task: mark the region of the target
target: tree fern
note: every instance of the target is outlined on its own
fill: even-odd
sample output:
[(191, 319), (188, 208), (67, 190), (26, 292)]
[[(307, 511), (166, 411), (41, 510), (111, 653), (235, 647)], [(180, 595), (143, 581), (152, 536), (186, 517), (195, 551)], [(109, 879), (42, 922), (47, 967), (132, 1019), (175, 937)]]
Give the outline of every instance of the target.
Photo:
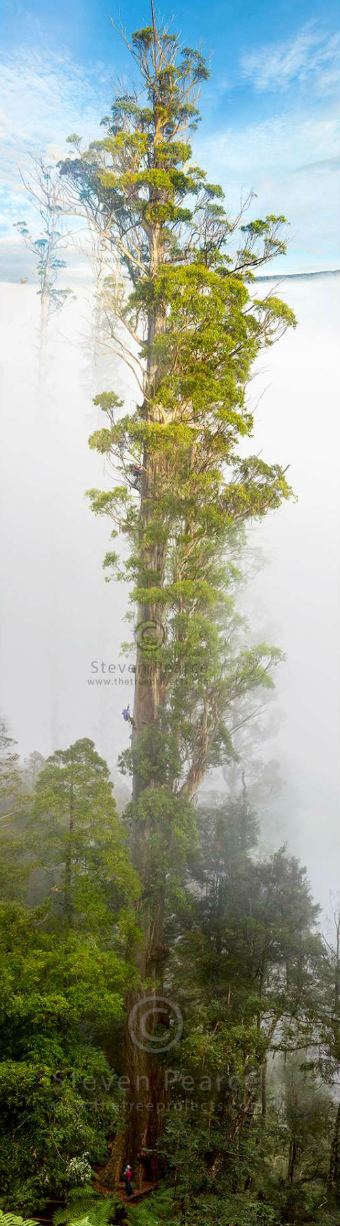
[(172, 1194), (166, 1189), (165, 1191), (155, 1193), (139, 1206), (128, 1206), (126, 1211), (127, 1215), (126, 1221), (128, 1226), (166, 1226), (175, 1226), (174, 1220), (171, 1216), (171, 1211), (173, 1203)]
[(88, 1210), (92, 1209), (94, 1202), (100, 1195), (91, 1188), (77, 1187), (72, 1189), (68, 1193), (68, 1201), (67, 1205), (57, 1210), (53, 1216), (53, 1226), (61, 1226), (70, 1222), (70, 1215), (76, 1218), (83, 1216)]
[(56, 1211), (53, 1217), (53, 1226), (106, 1226), (117, 1205), (121, 1204), (120, 1200), (113, 1195), (101, 1199), (99, 1194), (92, 1190), (79, 1188), (74, 1190), (68, 1201), (67, 1206)]

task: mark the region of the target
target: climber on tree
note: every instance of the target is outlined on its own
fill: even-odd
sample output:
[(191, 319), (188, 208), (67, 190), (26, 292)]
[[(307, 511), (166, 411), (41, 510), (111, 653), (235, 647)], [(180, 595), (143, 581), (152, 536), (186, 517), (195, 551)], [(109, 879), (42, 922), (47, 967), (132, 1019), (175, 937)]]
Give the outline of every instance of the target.
[(138, 464), (134, 464), (129, 466), (129, 471), (133, 479), (132, 482), (133, 487), (139, 491), (142, 477), (142, 469)]
[(132, 725), (132, 727), (135, 727), (135, 722), (132, 717), (130, 713), (130, 711), (129, 704), (122, 712), (124, 720)]

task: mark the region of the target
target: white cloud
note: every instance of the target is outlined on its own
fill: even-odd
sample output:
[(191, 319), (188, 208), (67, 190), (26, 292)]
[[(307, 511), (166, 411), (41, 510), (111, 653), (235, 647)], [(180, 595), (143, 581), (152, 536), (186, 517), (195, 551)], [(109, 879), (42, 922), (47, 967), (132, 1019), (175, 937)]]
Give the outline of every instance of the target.
[(72, 60), (68, 53), (34, 50), (20, 47), (14, 54), (6, 58), (2, 70), (2, 91), (4, 110), (2, 119), (3, 153), (5, 164), (3, 180), (13, 187), (20, 188), (19, 167), (26, 166), (30, 152), (45, 153), (49, 157), (58, 158), (64, 154), (66, 137), (76, 129), (83, 136), (85, 143), (100, 133), (100, 119), (108, 108), (113, 88), (112, 75), (105, 71), (102, 64), (96, 65), (88, 72)]
[(313, 84), (316, 94), (325, 95), (333, 93), (337, 77), (337, 63), (339, 40), (337, 36), (331, 38), (310, 22), (302, 28), (293, 39), (278, 43), (273, 43), (243, 54), (240, 64), (242, 78), (252, 83), (257, 91), (284, 91), (295, 82), (302, 84)]
[[(217, 174), (226, 194), (226, 206), (233, 216), (240, 208), (240, 188), (244, 199), (251, 189), (258, 193), (245, 220), (271, 213), (284, 214), (290, 222), (288, 255), (276, 263), (279, 271), (293, 271), (335, 267), (338, 263), (338, 206), (333, 161), (337, 153), (337, 121), (332, 115), (297, 114), (288, 110), (284, 113), (260, 123), (255, 121), (237, 129), (229, 127), (213, 139), (197, 140), (195, 154), (214, 182)], [(316, 164), (314, 172), (312, 163), (325, 163), (322, 172)]]

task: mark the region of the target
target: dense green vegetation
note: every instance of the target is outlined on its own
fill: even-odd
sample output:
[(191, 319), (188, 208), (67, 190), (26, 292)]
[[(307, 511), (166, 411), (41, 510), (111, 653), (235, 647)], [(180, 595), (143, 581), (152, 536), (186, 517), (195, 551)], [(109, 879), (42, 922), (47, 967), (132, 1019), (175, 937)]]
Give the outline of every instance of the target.
[[(200, 807), (166, 906), (164, 994), (176, 1003), (183, 1019), (183, 1038), (161, 1057), (171, 1097), (165, 1111), (159, 1149), (161, 1187), (146, 1202), (123, 1210), (129, 1226), (156, 1226), (164, 1221), (214, 1226), (337, 1221), (338, 1174), (336, 1108), (331, 1091), (338, 1055), (339, 1014), (335, 1012), (339, 962), (318, 936), (315, 924), (318, 909), (312, 903), (304, 871), (284, 848), (264, 859), (258, 849), (258, 820), (243, 789), (235, 802), (217, 796), (211, 808)], [(20, 763), (4, 729), (2, 739), (2, 823), (3, 877), (0, 916), (1, 962), (1, 1139), (0, 1182), (3, 1211), (40, 1212), (50, 1196), (70, 1200), (69, 1219), (100, 1224), (101, 1199), (91, 1191), (93, 1168), (108, 1161), (108, 1144), (118, 1133), (127, 1086), (122, 1077), (123, 998), (136, 973), (131, 953), (136, 937), (133, 905), (139, 890), (128, 851), (124, 819), (118, 818), (107, 769), (86, 738), (48, 760), (36, 776), (33, 791), (26, 783), (36, 773)], [(110, 1203), (111, 1220), (122, 1220), (114, 1196)]]
[(124, 994), (131, 975), (127, 951), (134, 925), (131, 906), (138, 889), (112, 795), (108, 769), (87, 739), (50, 758), (36, 780), (35, 792), (24, 796), (17, 760), (4, 736), (3, 755), (4, 794), (2, 815), (4, 867), (0, 922), (1, 964), (1, 1039), (2, 1061), (0, 1068), (2, 1135), (1, 1152), (1, 1188), (6, 1200), (39, 1208), (52, 1186), (58, 1193), (77, 1181), (82, 1163), (87, 1177), (92, 1169), (83, 1154), (91, 1154), (92, 1163), (106, 1154), (106, 1134), (117, 1114), (116, 1079), (104, 1052), (122, 1018)]

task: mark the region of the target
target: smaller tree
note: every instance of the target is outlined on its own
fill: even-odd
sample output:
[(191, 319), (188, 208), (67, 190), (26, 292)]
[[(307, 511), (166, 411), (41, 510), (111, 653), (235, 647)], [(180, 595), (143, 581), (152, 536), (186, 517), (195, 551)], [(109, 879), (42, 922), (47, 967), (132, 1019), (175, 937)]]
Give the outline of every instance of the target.
[(33, 169), (27, 180), (21, 175), (22, 180), (34, 208), (39, 214), (42, 224), (42, 233), (36, 239), (32, 234), (26, 221), (20, 220), (15, 225), (29, 249), (37, 258), (37, 270), (40, 287), (41, 309), (40, 354), (42, 358), (48, 335), (48, 323), (51, 315), (60, 310), (72, 292), (69, 288), (62, 289), (56, 284), (60, 271), (66, 267), (66, 261), (60, 258), (60, 251), (66, 248), (66, 234), (61, 228), (61, 216), (63, 212), (62, 195), (62, 187), (58, 174), (40, 158), (32, 157)]
[(28, 796), (25, 777), (20, 765), (19, 755), (15, 751), (16, 742), (9, 734), (5, 719), (0, 719), (0, 889), (2, 898), (17, 899), (25, 888), (29, 871), (29, 867), (23, 856), (23, 831), (27, 814)]
[(290, 1186), (296, 1183), (300, 1185), (316, 1182), (325, 1185), (327, 1173), (329, 1137), (334, 1114), (334, 1104), (328, 1090), (320, 1087), (309, 1071), (301, 1069), (301, 1059), (297, 1056), (291, 1056), (284, 1072), (285, 1104), (285, 1114), (289, 1136), (289, 1148), (287, 1166), (287, 1181)]
[(59, 750), (48, 759), (36, 782), (31, 839), (37, 863), (54, 874), (57, 907), (67, 926), (86, 928), (89, 921), (91, 927), (110, 928), (120, 909), (138, 894), (137, 877), (132, 867), (123, 830), (118, 816), (107, 765), (98, 755), (91, 740), (83, 737), (65, 750)]
[(6, 819), (11, 817), (18, 808), (22, 808), (25, 791), (25, 784), (20, 765), (19, 755), (15, 751), (16, 741), (9, 734), (6, 722), (2, 717), (0, 721), (0, 813), (3, 827)]
[[(103, 190), (97, 167), (98, 145), (102, 148), (102, 142), (92, 142), (88, 151), (81, 149), (82, 139), (77, 133), (73, 133), (66, 139), (71, 148), (70, 155), (59, 164), (61, 179), (66, 207), (71, 214), (85, 220), (85, 236), (78, 248), (89, 260), (94, 280), (93, 311), (91, 335), (93, 357), (95, 366), (99, 353), (110, 352), (115, 349), (112, 313), (112, 300), (118, 305), (125, 296), (125, 287), (112, 237), (112, 231), (122, 207), (116, 191)], [(122, 346), (118, 345), (118, 357), (123, 358)], [(105, 156), (102, 152), (102, 167), (106, 166)]]
[(30, 792), (34, 790), (37, 778), (39, 774), (42, 770), (45, 764), (45, 759), (41, 753), (35, 750), (31, 752), (29, 756), (24, 761), (23, 774)]

